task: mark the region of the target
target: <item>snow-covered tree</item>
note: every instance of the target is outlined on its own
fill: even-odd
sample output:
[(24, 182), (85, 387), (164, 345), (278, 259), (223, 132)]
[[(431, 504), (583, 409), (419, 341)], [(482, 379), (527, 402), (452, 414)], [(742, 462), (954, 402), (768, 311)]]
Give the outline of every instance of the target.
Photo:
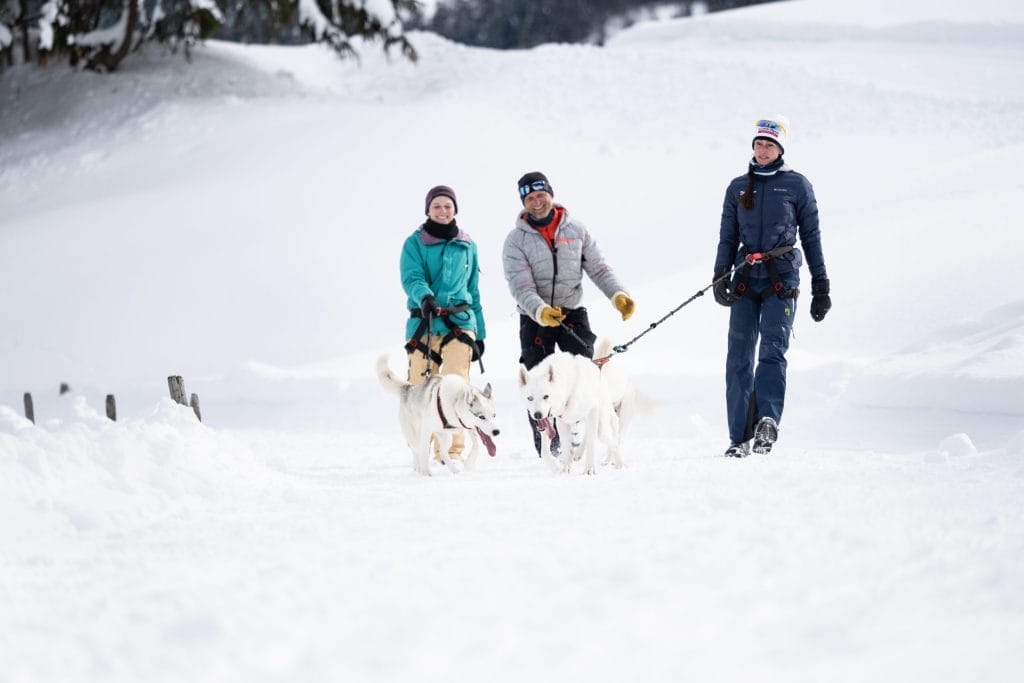
[(551, 42), (583, 42), (604, 43), (610, 23), (622, 27), (637, 19), (642, 10), (673, 10), (677, 16), (689, 15), (696, 9), (715, 11), (776, 0), (533, 0), (440, 0), (434, 13), (424, 27), (457, 41), (469, 44), (500, 48), (525, 48)]
[(417, 0), (229, 0), (223, 4), (227, 18), (223, 31), (226, 37), (245, 42), (295, 43), (312, 41), (329, 44), (342, 55), (356, 56), (352, 38), (382, 40), (385, 50), (397, 46), (405, 57), (415, 60), (416, 53), (404, 34), (403, 15), (412, 15), (417, 9)]
[(273, 42), (324, 42), (344, 56), (356, 56), (353, 39), (381, 40), (385, 49), (397, 46), (407, 58), (416, 59), (416, 53), (404, 34), (402, 13), (413, 13), (416, 8), (416, 0), (91, 0), (0, 0), (0, 54), (8, 64), (12, 61), (16, 32), (20, 26), (24, 35), (23, 58), (28, 62), (32, 48), (40, 61), (55, 58), (67, 59), (71, 64), (98, 70), (114, 70), (130, 52), (145, 42), (157, 41), (187, 52), (200, 40), (225, 32), (247, 41), (250, 31), (233, 27), (231, 22), (257, 28)]

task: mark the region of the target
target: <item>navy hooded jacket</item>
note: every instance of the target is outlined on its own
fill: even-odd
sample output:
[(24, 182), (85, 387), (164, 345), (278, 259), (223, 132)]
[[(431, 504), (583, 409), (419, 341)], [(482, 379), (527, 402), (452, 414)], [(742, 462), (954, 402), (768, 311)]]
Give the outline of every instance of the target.
[[(798, 236), (807, 260), (812, 280), (822, 280), (827, 278), (820, 236), (817, 205), (812, 186), (805, 176), (784, 165), (774, 175), (754, 175), (754, 207), (746, 210), (738, 203), (748, 184), (748, 175), (740, 176), (732, 180), (727, 189), (723, 205), (719, 241), (715, 264), (715, 273), (741, 263), (747, 253), (766, 252), (781, 246), (795, 245)], [(799, 268), (802, 262), (800, 249), (795, 249), (776, 258), (775, 265), (780, 277), (799, 280)], [(769, 278), (766, 265), (758, 264), (751, 268), (750, 278)]]

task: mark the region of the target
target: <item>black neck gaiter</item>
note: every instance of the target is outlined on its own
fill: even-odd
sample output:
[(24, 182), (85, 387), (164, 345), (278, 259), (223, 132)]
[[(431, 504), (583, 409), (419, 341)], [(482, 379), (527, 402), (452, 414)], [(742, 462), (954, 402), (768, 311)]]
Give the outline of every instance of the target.
[(440, 224), (428, 218), (423, 227), (428, 234), (438, 239), (449, 240), (455, 238), (459, 231), (458, 227), (455, 220), (448, 224)]
[(537, 228), (542, 228), (548, 226), (554, 218), (556, 212), (553, 210), (545, 217), (541, 219), (536, 219), (531, 215), (527, 213), (527, 220), (529, 224)]
[(749, 162), (749, 168), (754, 174), (763, 176), (770, 175), (774, 175), (785, 163), (781, 154), (775, 161), (770, 164), (764, 165), (758, 165), (754, 159)]

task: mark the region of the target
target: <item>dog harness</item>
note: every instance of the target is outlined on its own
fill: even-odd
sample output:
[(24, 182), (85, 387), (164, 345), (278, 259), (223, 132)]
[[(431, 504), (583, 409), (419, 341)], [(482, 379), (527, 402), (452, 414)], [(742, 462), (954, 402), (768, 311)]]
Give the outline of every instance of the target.
[[(446, 429), (451, 429), (455, 428), (454, 425), (450, 424), (444, 414), (440, 394), (440, 388), (439, 386), (436, 396), (436, 408), (443, 427)], [(460, 417), (458, 421), (462, 428), (469, 429), (462, 421)]]

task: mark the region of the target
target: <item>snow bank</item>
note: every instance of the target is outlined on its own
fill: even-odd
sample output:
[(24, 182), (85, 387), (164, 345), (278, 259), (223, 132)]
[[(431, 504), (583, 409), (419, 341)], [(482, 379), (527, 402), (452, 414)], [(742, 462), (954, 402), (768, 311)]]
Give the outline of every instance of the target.
[(1024, 11), (1019, 4), (1010, 0), (985, 0), (965, 6), (960, 0), (906, 0), (896, 3), (879, 0), (851, 3), (840, 0), (789, 0), (682, 19), (642, 23), (611, 38), (608, 44), (640, 46), (710, 37), (725, 44), (764, 41), (830, 43), (841, 41), (856, 42), (877, 42), (1007, 45), (1019, 44), (1024, 36)]
[(196, 505), (241, 498), (252, 499), (268, 494), (268, 489), (279, 485), (262, 462), (234, 437), (207, 428), (197, 420), (191, 408), (163, 399), (146, 418), (113, 422), (89, 407), (82, 396), (66, 397), (60, 403), (65, 409), (35, 425), (5, 406), (0, 406), (0, 481), (4, 482), (2, 526), (5, 539), (24, 542), (43, 534), (106, 533), (149, 525), (164, 517)]

